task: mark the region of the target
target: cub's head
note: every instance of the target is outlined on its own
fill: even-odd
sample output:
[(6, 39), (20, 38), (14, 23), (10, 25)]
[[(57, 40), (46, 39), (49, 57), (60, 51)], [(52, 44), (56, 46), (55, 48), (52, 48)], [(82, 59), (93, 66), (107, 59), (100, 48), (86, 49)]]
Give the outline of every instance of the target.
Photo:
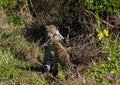
[(50, 39), (54, 39), (59, 41), (62, 42), (64, 41), (64, 37), (61, 35), (59, 31), (55, 25), (48, 25), (50, 26), (46, 26), (47, 38)]

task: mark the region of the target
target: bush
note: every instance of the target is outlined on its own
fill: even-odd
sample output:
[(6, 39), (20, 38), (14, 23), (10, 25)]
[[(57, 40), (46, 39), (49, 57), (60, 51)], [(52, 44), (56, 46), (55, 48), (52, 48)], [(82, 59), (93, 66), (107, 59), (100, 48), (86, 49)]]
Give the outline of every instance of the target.
[(93, 11), (97, 13), (120, 13), (120, 8), (119, 10), (120, 6), (119, 3), (120, 5), (120, 0), (86, 0), (85, 3), (85, 7), (88, 9)]

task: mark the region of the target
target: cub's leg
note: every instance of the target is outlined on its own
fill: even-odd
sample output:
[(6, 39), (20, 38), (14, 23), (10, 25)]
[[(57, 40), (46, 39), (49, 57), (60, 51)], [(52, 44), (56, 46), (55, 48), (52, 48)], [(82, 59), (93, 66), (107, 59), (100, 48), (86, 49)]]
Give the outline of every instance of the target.
[(58, 61), (54, 55), (53, 59), (53, 63), (52, 70), (52, 75), (55, 76), (58, 74), (58, 63), (57, 65)]

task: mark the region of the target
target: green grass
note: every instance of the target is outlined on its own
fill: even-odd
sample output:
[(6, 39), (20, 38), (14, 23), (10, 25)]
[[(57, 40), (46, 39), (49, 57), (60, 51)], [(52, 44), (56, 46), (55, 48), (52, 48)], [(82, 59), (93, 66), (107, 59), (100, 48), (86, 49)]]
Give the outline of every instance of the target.
[[(19, 57), (26, 56), (30, 58), (31, 60), (31, 57), (34, 62), (35, 59), (34, 58), (35, 56), (31, 54), (31, 52), (35, 54), (41, 55), (39, 56), (40, 58), (42, 56), (40, 49), (38, 53), (38, 49), (36, 45), (35, 44), (31, 44), (31, 45), (22, 37), (19, 35), (13, 34), (15, 35), (9, 36), (5, 35), (9, 32), (1, 30), (0, 35), (0, 84), (5, 85), (16, 85), (21, 84), (21, 85), (25, 84), (38, 85), (43, 85), (44, 77), (41, 77), (44, 75), (38, 75), (41, 73), (39, 72), (30, 71), (28, 68), (30, 64), (32, 61), (27, 58), (28, 60), (26, 61), (25, 59), (24, 61), (18, 58), (19, 55)], [(34, 65), (33, 62), (32, 64)], [(28, 62), (29, 60), (29, 64)], [(28, 55), (30, 56), (27, 56)]]

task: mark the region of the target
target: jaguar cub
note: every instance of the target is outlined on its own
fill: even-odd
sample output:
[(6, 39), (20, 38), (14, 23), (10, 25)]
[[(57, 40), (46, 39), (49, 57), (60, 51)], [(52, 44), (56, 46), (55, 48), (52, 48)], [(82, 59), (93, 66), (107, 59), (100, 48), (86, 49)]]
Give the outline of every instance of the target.
[(52, 72), (53, 76), (56, 76), (58, 73), (58, 64), (56, 63), (60, 63), (60, 64), (64, 70), (73, 72), (74, 73), (77, 75), (79, 74), (78, 72), (74, 67), (70, 60), (70, 57), (66, 49), (62, 44), (64, 40), (64, 38), (60, 33), (56, 27), (55, 25), (50, 25), (46, 27), (46, 36), (48, 40), (47, 45), (45, 50), (45, 54), (43, 62), (44, 72), (50, 72), (48, 71)]

